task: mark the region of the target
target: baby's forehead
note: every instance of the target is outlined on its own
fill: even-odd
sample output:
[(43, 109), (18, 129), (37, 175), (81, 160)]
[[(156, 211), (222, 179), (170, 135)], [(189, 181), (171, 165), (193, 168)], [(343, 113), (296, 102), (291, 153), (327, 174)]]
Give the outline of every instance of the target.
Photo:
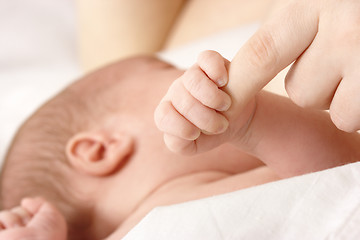
[(134, 74), (138, 73), (149, 72), (160, 72), (165, 70), (163, 69), (176, 69), (174, 66), (169, 63), (155, 57), (149, 56), (143, 56), (139, 57), (136, 57), (123, 60), (120, 61), (116, 63), (114, 63), (114, 65), (118, 71), (130, 72)]
[(87, 105), (91, 105), (95, 110), (108, 109), (106, 106), (113, 108), (120, 109), (137, 108), (140, 104), (148, 105), (147, 101), (160, 101), (173, 81), (182, 74), (182, 71), (167, 63), (158, 59), (150, 57), (137, 57), (132, 59), (123, 60), (103, 68), (82, 78), (76, 83), (72, 87), (74, 91), (74, 95), (88, 103)]
[(150, 78), (165, 77), (173, 73), (169, 72), (176, 71), (180, 71), (170, 64), (154, 57), (144, 56), (146, 57), (136, 57), (123, 60), (114, 63), (108, 66), (102, 68), (97, 71), (93, 72), (82, 78), (76, 83), (73, 85), (79, 86), (82, 90), (90, 86), (95, 86), (95, 88), (103, 88), (107, 86), (113, 86), (116, 84), (124, 84), (128, 81), (130, 82), (134, 81), (141, 82), (142, 80), (146, 80), (150, 79), (153, 81), (155, 80)]

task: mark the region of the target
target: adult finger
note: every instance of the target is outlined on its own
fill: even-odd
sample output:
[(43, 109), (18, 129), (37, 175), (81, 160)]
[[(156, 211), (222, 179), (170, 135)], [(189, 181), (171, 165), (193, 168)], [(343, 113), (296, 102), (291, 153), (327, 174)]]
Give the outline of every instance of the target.
[(230, 64), (229, 73), (229, 82), (226, 89), (233, 98), (233, 103), (230, 109), (229, 114), (235, 109), (243, 108), (252, 97), (270, 81), (275, 75), (292, 62), (309, 46), (316, 35), (317, 31), (319, 10), (320, 6), (319, 1), (313, 1), (311, 5), (306, 1), (292, 1), (262, 26), (244, 45), (238, 52)]
[(355, 72), (352, 74), (348, 74), (340, 83), (336, 91), (330, 106), (330, 115), (333, 122), (339, 129), (348, 132), (353, 132), (360, 129), (360, 121), (359, 123), (360, 115), (360, 106), (359, 108), (360, 97), (359, 93), (360, 89), (360, 74)]
[(307, 50), (307, 51), (302, 54), (291, 67), (286, 77), (285, 81), (286, 91), (293, 102), (302, 107), (311, 107), (321, 109), (328, 109), (332, 100), (334, 94), (342, 76), (339, 64), (339, 53), (329, 52), (327, 51), (328, 39), (318, 33), (318, 34)]

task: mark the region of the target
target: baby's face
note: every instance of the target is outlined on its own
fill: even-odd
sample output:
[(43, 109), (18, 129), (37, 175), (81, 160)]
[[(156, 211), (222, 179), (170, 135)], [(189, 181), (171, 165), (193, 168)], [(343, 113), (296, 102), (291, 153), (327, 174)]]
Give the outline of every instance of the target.
[[(163, 141), (162, 133), (156, 128), (153, 118), (154, 110), (172, 82), (184, 72), (157, 60), (132, 59), (124, 61), (99, 73), (94, 79), (102, 78), (96, 83), (101, 87), (107, 86), (106, 92), (98, 99), (106, 105), (105, 109), (112, 109), (104, 114), (104, 121), (99, 123), (99, 127), (105, 127), (110, 130), (128, 134), (134, 137), (134, 150), (130, 155), (124, 165), (110, 176), (96, 178), (97, 184), (87, 184), (94, 187), (95, 204), (101, 209), (101, 218), (110, 220), (107, 224), (115, 226), (119, 225), (139, 208), (143, 201), (157, 189), (175, 178), (196, 172), (218, 171), (230, 174), (241, 171), (254, 165), (254, 160), (233, 147), (228, 145), (222, 146), (210, 152), (190, 157), (174, 154), (167, 149)], [(86, 85), (78, 84), (80, 88), (86, 89)], [(82, 94), (97, 94), (91, 91)]]

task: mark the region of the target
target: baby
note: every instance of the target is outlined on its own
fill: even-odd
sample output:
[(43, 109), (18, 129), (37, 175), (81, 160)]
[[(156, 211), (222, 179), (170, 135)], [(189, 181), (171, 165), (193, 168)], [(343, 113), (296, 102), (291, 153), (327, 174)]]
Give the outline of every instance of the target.
[[(142, 57), (124, 60), (94, 73), (74, 83), (43, 106), (23, 124), (15, 138), (6, 158), (1, 177), (1, 209), (10, 209), (0, 212), (1, 228), (0, 239), (120, 239), (152, 209), (157, 206), (173, 204), (229, 192), (291, 176), (327, 168), (355, 161), (359, 156), (359, 135), (341, 132), (332, 124), (327, 113), (303, 109), (296, 106), (287, 99), (262, 91), (240, 111), (232, 100), (233, 92), (225, 86), (227, 82), (228, 62), (215, 52), (205, 52), (199, 58), (198, 63), (185, 72), (154, 58)], [(165, 132), (165, 141), (170, 150), (194, 155), (186, 156), (173, 153), (164, 146), (162, 138), (153, 121), (153, 114), (156, 107), (155, 122), (160, 129)]]

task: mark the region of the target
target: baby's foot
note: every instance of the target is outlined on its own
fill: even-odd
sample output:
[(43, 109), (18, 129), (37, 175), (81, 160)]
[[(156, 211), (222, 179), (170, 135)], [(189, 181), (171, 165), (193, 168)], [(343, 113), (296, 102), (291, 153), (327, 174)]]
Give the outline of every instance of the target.
[(27, 198), (22, 200), (21, 205), (9, 210), (0, 211), (0, 240), (26, 240), (31, 239), (46, 240), (50, 239), (55, 240), (66, 240), (67, 230), (66, 223), (64, 218), (56, 208), (41, 198)]

